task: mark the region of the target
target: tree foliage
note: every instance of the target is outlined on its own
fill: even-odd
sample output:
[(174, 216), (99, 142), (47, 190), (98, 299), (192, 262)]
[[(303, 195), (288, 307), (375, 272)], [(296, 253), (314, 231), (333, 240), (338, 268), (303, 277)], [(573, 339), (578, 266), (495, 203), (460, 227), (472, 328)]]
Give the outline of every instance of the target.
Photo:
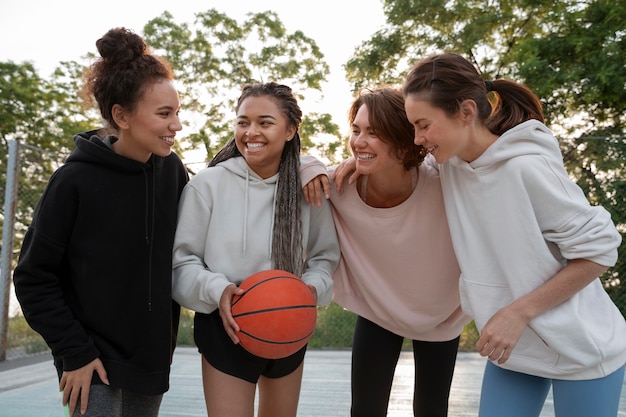
[[(289, 85), (301, 100), (307, 95), (321, 92), (322, 85), (330, 71), (316, 43), (300, 31), (288, 32), (275, 12), (249, 13), (243, 24), (214, 9), (198, 13), (193, 23), (176, 23), (170, 13), (166, 12), (146, 24), (144, 31), (146, 41), (156, 51), (168, 58), (173, 65), (180, 88), (184, 119), (190, 123), (191, 131), (183, 151), (203, 148), (208, 160), (231, 138), (233, 129), (235, 101), (245, 83), (275, 81)], [(301, 130), (304, 149), (316, 146), (314, 137), (325, 133), (339, 138), (339, 127), (333, 123), (329, 114), (306, 113)]]
[(623, 110), (626, 99), (626, 37), (626, 0), (565, 1), (523, 0), (515, 2), (493, 1), (400, 0), (383, 2), (388, 24), (371, 38), (360, 45), (346, 66), (349, 81), (357, 88), (368, 85), (384, 83), (399, 84), (410, 67), (416, 60), (430, 53), (444, 50), (458, 52), (474, 62), (486, 79), (509, 78), (525, 83), (541, 97), (549, 121), (570, 133), (583, 129), (588, 133), (599, 125), (618, 127), (621, 131), (626, 120)]
[[(288, 32), (274, 12), (251, 14), (242, 24), (214, 10), (197, 14), (194, 24), (174, 22), (173, 16), (167, 12), (147, 23), (143, 35), (153, 51), (168, 58), (172, 64), (181, 94), (182, 108), (181, 119), (190, 126), (188, 137), (180, 138), (178, 152), (204, 147), (206, 161), (233, 135), (234, 103), (244, 84), (254, 81), (278, 81), (290, 85), (301, 100), (315, 93), (321, 94), (321, 87), (329, 72), (328, 66), (315, 42), (300, 31)], [(61, 62), (50, 78), (42, 78), (31, 63), (17, 63), (0, 61), (0, 104), (4, 111), (0, 113), (0, 143), (4, 150), (0, 157), (0, 203), (5, 194), (8, 141), (13, 140), (20, 142), (19, 189), (15, 245), (19, 247), (23, 233), (30, 222), (35, 205), (52, 173), (74, 148), (73, 137), (76, 133), (101, 127), (102, 123), (95, 109), (85, 109), (78, 96), (84, 65), (77, 62)], [(339, 129), (328, 114), (306, 113), (301, 131), (303, 148), (317, 148), (322, 155), (334, 155)], [(325, 135), (332, 138), (324, 143), (317, 140)], [(93, 60), (94, 54), (87, 54), (84, 58)]]
[[(378, 84), (400, 84), (413, 63), (420, 58), (434, 52), (451, 51), (459, 53), (475, 63), (485, 79), (509, 78), (526, 84), (541, 98), (548, 124), (559, 137), (566, 167), (594, 204), (602, 205), (610, 211), (622, 234), (626, 236), (626, 180), (626, 139), (624, 131), (626, 116), (626, 0), (521, 0), (513, 2), (501, 0), (384, 0), (383, 7), (388, 22), (372, 38), (362, 43), (346, 65), (347, 75), (355, 90)], [(620, 247), (620, 259), (615, 268), (604, 277), (607, 288), (614, 298), (619, 299), (622, 312), (626, 313), (626, 243)]]
[[(8, 142), (13, 139), (21, 144), (18, 189), (22, 198), (18, 199), (16, 225), (17, 234), (22, 234), (25, 228), (30, 222), (34, 206), (53, 171), (73, 148), (73, 134), (92, 127), (94, 123), (86, 114), (82, 108), (76, 92), (82, 69), (76, 62), (61, 62), (49, 80), (40, 77), (31, 63), (0, 62), (0, 107), (5, 110), (0, 113), (0, 145), (3, 149), (0, 158), (0, 198), (4, 201), (6, 181)], [(19, 245), (19, 235), (15, 245)]]

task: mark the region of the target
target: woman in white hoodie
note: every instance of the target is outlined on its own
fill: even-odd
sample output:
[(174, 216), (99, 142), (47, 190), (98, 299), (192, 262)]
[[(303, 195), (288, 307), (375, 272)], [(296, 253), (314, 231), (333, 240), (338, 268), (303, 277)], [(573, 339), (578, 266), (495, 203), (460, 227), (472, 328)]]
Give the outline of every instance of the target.
[(332, 296), (332, 275), (339, 261), (339, 247), (329, 204), (313, 207), (304, 202), (299, 179), (300, 139), (297, 131), (303, 115), (290, 87), (272, 82), (245, 86), (236, 106), (236, 125), (233, 139), (217, 154), (208, 167), (192, 178), (182, 193), (173, 254), (173, 298), (183, 306), (195, 311), (194, 337), (202, 356), (202, 372), (206, 405), (209, 416), (253, 417), (256, 386), (260, 391), (258, 417), (296, 416), (306, 347), (286, 358), (270, 360), (251, 355), (241, 347), (237, 334), (239, 328), (231, 313), (232, 297), (244, 292), (237, 286), (247, 277), (262, 270), (282, 269), (300, 276), (316, 297), (318, 305), (329, 304)]
[[(438, 163), (445, 207), (454, 248), (461, 271), (460, 290), (462, 309), (473, 317), (480, 332), (477, 348), (482, 356), (488, 357), (481, 393), (479, 417), (538, 417), (552, 386), (556, 417), (615, 417), (618, 413), (626, 360), (626, 320), (605, 291), (599, 276), (616, 263), (621, 237), (605, 208), (590, 205), (582, 190), (570, 178), (564, 167), (557, 140), (545, 124), (540, 100), (525, 86), (509, 80), (484, 81), (474, 66), (459, 54), (444, 53), (430, 56), (416, 63), (408, 75), (403, 87), (406, 114), (415, 131), (415, 144), (424, 146)], [(340, 190), (343, 178), (356, 166), (351, 159), (335, 171), (335, 180)], [(358, 171), (348, 181), (355, 182)]]
[(415, 144), (424, 146), (439, 163), (444, 199), (454, 247), (462, 273), (460, 287), (463, 310), (473, 317), (480, 332), (477, 344), (480, 354), (489, 358), (484, 376), (479, 417), (538, 416), (551, 386), (553, 390), (556, 417), (613, 417), (617, 415), (626, 359), (626, 321), (605, 291), (598, 277), (616, 262), (621, 238), (605, 208), (590, 205), (583, 192), (569, 177), (564, 167), (557, 140), (545, 125), (540, 101), (526, 86), (507, 80), (484, 81), (471, 62), (456, 54), (445, 53), (430, 56), (418, 62), (409, 73), (403, 88), (407, 116), (415, 129)]

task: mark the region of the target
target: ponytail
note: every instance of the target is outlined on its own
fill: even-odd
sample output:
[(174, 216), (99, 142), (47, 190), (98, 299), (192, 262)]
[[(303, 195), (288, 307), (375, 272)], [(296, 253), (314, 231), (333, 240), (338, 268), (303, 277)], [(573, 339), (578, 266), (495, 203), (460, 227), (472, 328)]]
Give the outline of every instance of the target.
[(468, 99), (473, 100), (477, 106), (478, 118), (492, 133), (499, 135), (519, 124), (531, 119), (536, 119), (543, 123), (544, 119), (541, 102), (535, 94), (526, 86), (509, 80), (499, 79), (492, 81), (485, 81), (473, 64), (458, 54), (450, 53), (444, 53), (429, 56), (417, 62), (410, 71), (403, 86), (403, 96), (418, 96), (432, 105), (443, 110), (450, 117), (456, 115), (459, 110), (459, 104)]

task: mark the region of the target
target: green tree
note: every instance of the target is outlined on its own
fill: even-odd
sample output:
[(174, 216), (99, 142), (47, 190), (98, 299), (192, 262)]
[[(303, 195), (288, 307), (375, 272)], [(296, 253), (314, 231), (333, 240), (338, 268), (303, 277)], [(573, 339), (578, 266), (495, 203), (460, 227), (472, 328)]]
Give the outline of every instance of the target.
[[(233, 130), (235, 101), (244, 84), (256, 81), (276, 81), (290, 85), (301, 100), (305, 94), (321, 93), (321, 86), (329, 71), (322, 54), (315, 42), (300, 31), (289, 33), (274, 12), (250, 13), (242, 24), (213, 8), (205, 12), (198, 13), (193, 23), (175, 23), (172, 15), (167, 12), (145, 24), (144, 31), (146, 41), (157, 52), (168, 58), (173, 66), (180, 88), (184, 119), (190, 126), (192, 132), (187, 138), (182, 151), (204, 149), (208, 161), (230, 138)], [(316, 135), (325, 134), (339, 138), (339, 127), (332, 122), (328, 114), (309, 113), (305, 115), (301, 130), (304, 149), (316, 147)], [(330, 152), (326, 146), (323, 152)]]
[(53, 171), (73, 148), (73, 135), (96, 125), (89, 113), (84, 111), (77, 96), (77, 87), (82, 67), (75, 62), (61, 62), (49, 80), (40, 77), (31, 63), (16, 63), (10, 62), (0, 62), (0, 107), (5, 110), (0, 113), (0, 145), (3, 149), (0, 156), (0, 199), (4, 200), (7, 164), (8, 142), (13, 139), (21, 144), (18, 189), (20, 193), (17, 208), (15, 248), (19, 247), (24, 232), (30, 221), (35, 204)]
[[(454, 1), (432, 0), (384, 0), (383, 7), (387, 21), (385, 26), (358, 47), (346, 65), (347, 77), (356, 90), (376, 84), (400, 84), (413, 63), (427, 54), (444, 50), (458, 52), (474, 62), (486, 79), (509, 78), (527, 84), (541, 99), (548, 124), (559, 137), (566, 167), (594, 204), (600, 204), (609, 210), (623, 235), (626, 228), (626, 186), (625, 182), (626, 158), (626, 138), (624, 132), (626, 100), (626, 0), (590, 0), (582, 2), (574, 0), (522, 0), (513, 2), (501, 0), (458, 0)], [(619, 248), (620, 258), (617, 265), (603, 277), (608, 291), (626, 316), (626, 243)]]

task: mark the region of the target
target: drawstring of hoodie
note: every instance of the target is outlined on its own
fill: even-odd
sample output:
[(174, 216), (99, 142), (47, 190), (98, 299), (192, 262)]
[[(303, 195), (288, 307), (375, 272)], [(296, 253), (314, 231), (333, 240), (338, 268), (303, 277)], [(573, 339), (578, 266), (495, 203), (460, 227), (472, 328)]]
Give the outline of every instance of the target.
[[(150, 204), (149, 180), (147, 172), (145, 168), (143, 169), (145, 184), (145, 209), (144, 220), (145, 234), (144, 238), (149, 251), (148, 256), (148, 311), (152, 311), (151, 307), (152, 301), (152, 265), (153, 249), (150, 238), (150, 232), (154, 230), (155, 218), (155, 202), (156, 182), (154, 174), (154, 167), (152, 167), (153, 172), (152, 193), (152, 204)], [(149, 214), (151, 205), (152, 207), (151, 217), (149, 220)]]
[(275, 220), (276, 202), (277, 194), (279, 177), (277, 177), (276, 183), (274, 188), (274, 192), (272, 204), (272, 208), (270, 228), (269, 239), (269, 249), (268, 258), (271, 259), (272, 257), (273, 234)]
[(148, 175), (145, 168), (141, 171), (143, 171), (144, 177), (145, 198), (145, 202), (144, 225), (144, 237), (146, 245), (150, 245), (150, 241), (148, 227), (148, 216), (149, 200), (148, 179)]
[[(250, 173), (249, 169), (246, 169), (244, 204), (243, 236), (242, 241), (243, 239), (242, 248), (243, 254), (245, 257), (247, 246), (247, 235), (248, 221), (249, 199), (249, 191)], [(274, 228), (276, 206), (276, 202), (278, 186), (278, 178), (274, 190), (272, 209), (270, 228), (269, 237), (269, 245), (268, 258), (271, 259), (272, 255), (273, 232)]]
[(244, 256), (246, 253), (247, 229), (248, 216), (249, 194), (249, 170), (246, 169), (245, 193), (244, 200), (244, 211), (243, 234), (243, 245), (242, 250)]

